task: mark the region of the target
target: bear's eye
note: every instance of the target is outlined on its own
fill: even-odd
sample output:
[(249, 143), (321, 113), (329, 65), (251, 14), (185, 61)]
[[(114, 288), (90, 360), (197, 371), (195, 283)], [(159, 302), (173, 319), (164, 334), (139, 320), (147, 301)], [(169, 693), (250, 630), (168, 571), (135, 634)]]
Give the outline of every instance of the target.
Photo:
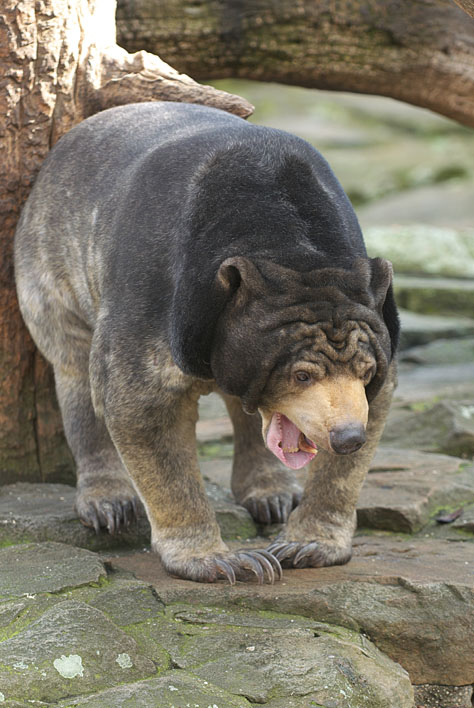
[(297, 371), (294, 375), (295, 379), (299, 382), (307, 383), (311, 380), (311, 376), (308, 372), (304, 371), (300, 370), (302, 371)]

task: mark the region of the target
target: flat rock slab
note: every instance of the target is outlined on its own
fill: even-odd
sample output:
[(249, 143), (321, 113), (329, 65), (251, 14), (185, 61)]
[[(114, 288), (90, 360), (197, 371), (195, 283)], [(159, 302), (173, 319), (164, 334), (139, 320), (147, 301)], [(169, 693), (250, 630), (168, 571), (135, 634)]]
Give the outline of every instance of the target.
[(426, 344), (440, 338), (459, 337), (469, 336), (474, 334), (474, 319), (468, 317), (432, 315), (416, 313), (401, 309), (400, 311), (401, 323), (401, 349)]
[(452, 227), (469, 230), (472, 228), (472, 183), (444, 183), (408, 190), (404, 190), (397, 194), (391, 194), (386, 196), (358, 209), (358, 217), (364, 231), (368, 226), (393, 225), (418, 225), (448, 228)]
[(440, 339), (428, 344), (402, 351), (400, 355), (400, 361), (420, 365), (434, 365), (471, 364), (474, 360), (474, 337), (468, 337), (464, 338)]
[(86, 527), (79, 521), (75, 508), (75, 488), (64, 484), (30, 483), (19, 482), (11, 485), (0, 486), (0, 545), (32, 541), (54, 541), (68, 543), (95, 551), (108, 549), (128, 547), (136, 548), (148, 544), (150, 536), (149, 525), (144, 513), (140, 515), (139, 521), (114, 536), (104, 532), (97, 535), (92, 529)]
[(474, 533), (474, 504), (471, 504), (464, 507), (461, 516), (453, 522), (453, 527), (470, 533)]
[(134, 681), (154, 675), (156, 671), (155, 663), (140, 652), (134, 639), (110, 622), (102, 612), (84, 603), (73, 600), (65, 600), (57, 603), (24, 629), (13, 636), (0, 643), (0, 659), (2, 692), (7, 697), (11, 696), (18, 700), (56, 701), (60, 699), (113, 686), (117, 683)]
[(439, 228), (422, 224), (410, 224), (412, 225), (377, 226), (366, 229), (364, 236), (369, 255), (383, 256), (391, 261), (398, 279), (400, 273), (417, 275), (424, 274), (468, 279), (474, 277), (474, 230), (471, 228), (459, 230), (451, 228)]
[(97, 708), (165, 708), (188, 706), (195, 708), (245, 708), (250, 707), (250, 703), (244, 698), (234, 696), (205, 680), (195, 676), (191, 676), (179, 671), (170, 671), (159, 677), (142, 681), (138, 683), (122, 685), (87, 697), (81, 697), (54, 704), (59, 708), (74, 708), (78, 707)]
[(244, 696), (253, 703), (266, 703), (274, 696), (284, 697), (297, 696), (306, 697), (307, 704), (339, 705), (344, 699), (352, 705), (367, 708), (412, 706), (413, 695), (408, 676), (401, 668), (376, 649), (373, 644), (357, 633), (318, 623), (305, 622), (300, 618), (277, 616), (270, 618), (251, 612), (224, 612), (207, 608), (194, 612), (188, 608), (174, 615), (189, 629), (186, 644), (170, 650), (173, 663), (234, 694)]
[(0, 548), (0, 597), (18, 597), (39, 593), (55, 593), (68, 588), (99, 582), (106, 577), (106, 571), (102, 562), (96, 554), (83, 549), (53, 542), (39, 544), (35, 543)]
[(414, 684), (442, 684), (459, 686), (474, 683), (474, 543), (440, 541), (435, 539), (407, 541), (384, 537), (359, 537), (355, 539), (354, 557), (348, 565), (339, 567), (285, 571), (283, 580), (273, 586), (238, 583), (234, 588), (223, 584), (203, 585), (168, 577), (155, 556), (145, 553), (111, 559), (113, 567), (130, 570), (139, 578), (152, 584), (159, 598), (167, 605), (181, 602), (226, 608), (275, 611), (304, 616), (363, 632), (386, 654), (406, 668)]
[(474, 455), (474, 399), (444, 400), (437, 402), (424, 402), (419, 405), (392, 407), (383, 436), (383, 443), (388, 444), (396, 444), (401, 447), (415, 449), (427, 452), (439, 452), (472, 459)]
[[(307, 617), (281, 614), (277, 606), (273, 612), (203, 606), (207, 586), (198, 584), (195, 589), (194, 604), (174, 602), (166, 606), (149, 585), (116, 568), (101, 585), (93, 582), (53, 593), (43, 592), (20, 599), (0, 600), (0, 702), (7, 706), (52, 705), (70, 708), (83, 705), (145, 708), (199, 706), (206, 708), (243, 708), (254, 703), (302, 708), (314, 704), (334, 708), (413, 708), (413, 690), (407, 672), (356, 630), (327, 624)], [(50, 565), (53, 546), (62, 558), (60, 544), (36, 544), (28, 550), (41, 557), (41, 545), (48, 553), (43, 560)]]
[(434, 399), (443, 400), (450, 398), (474, 397), (474, 363), (470, 363), (446, 365), (419, 366), (403, 371), (399, 378), (399, 383), (394, 396), (394, 401), (415, 402), (429, 401)]
[[(474, 465), (467, 465), (462, 459), (446, 455), (428, 454), (396, 448), (380, 447), (372, 463), (371, 469), (362, 489), (357, 506), (358, 522), (359, 527), (369, 528), (407, 533), (417, 532), (426, 525), (439, 508), (443, 507), (447, 508), (474, 503)], [(471, 526), (466, 525), (464, 530), (469, 531)]]
[[(97, 534), (91, 529), (84, 527), (79, 520), (74, 507), (75, 488), (62, 484), (32, 483), (17, 483), (0, 487), (0, 545), (30, 542), (53, 541), (67, 543), (96, 551), (130, 548), (143, 548), (150, 544), (150, 527), (144, 512), (140, 514), (138, 522), (112, 536), (104, 530)], [(207, 486), (208, 495), (214, 507), (223, 538), (243, 538), (256, 537), (257, 529), (248, 511), (234, 502), (229, 490), (222, 489), (210, 482)]]
[(397, 303), (401, 307), (407, 310), (424, 314), (474, 317), (474, 282), (471, 277), (467, 279), (451, 278), (433, 278), (402, 275), (397, 274), (394, 279), (394, 291)]

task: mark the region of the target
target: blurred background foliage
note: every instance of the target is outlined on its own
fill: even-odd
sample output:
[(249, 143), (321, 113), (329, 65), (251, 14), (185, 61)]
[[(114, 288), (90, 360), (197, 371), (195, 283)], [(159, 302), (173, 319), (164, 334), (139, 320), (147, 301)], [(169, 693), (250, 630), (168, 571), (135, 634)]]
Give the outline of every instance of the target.
[(474, 207), (474, 131), (426, 110), (384, 97), (322, 91), (240, 80), (212, 81), (213, 86), (245, 96), (256, 107), (251, 121), (289, 131), (307, 140), (323, 153), (343, 185), (358, 213), (362, 226), (421, 223), (443, 227), (469, 227), (473, 225)]

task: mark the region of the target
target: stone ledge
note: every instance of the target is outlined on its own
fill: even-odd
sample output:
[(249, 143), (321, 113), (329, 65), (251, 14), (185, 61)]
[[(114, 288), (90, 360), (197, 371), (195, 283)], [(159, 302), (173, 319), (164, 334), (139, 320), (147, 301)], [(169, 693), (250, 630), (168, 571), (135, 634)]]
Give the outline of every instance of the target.
[(57, 593), (69, 587), (75, 587), (92, 583), (98, 583), (106, 577), (106, 570), (101, 560), (96, 554), (84, 549), (53, 542), (46, 543), (36, 543), (0, 548), (0, 597), (17, 597), (33, 595), (37, 593)]
[(462, 542), (456, 543), (432, 539), (409, 541), (377, 536), (355, 538), (353, 558), (349, 564), (339, 567), (285, 571), (283, 581), (272, 586), (259, 586), (240, 583), (233, 587), (220, 584), (206, 586), (168, 577), (155, 556), (145, 553), (110, 559), (113, 567), (133, 572), (137, 577), (152, 584), (158, 596), (165, 605), (182, 602), (216, 607), (274, 611), (303, 616), (363, 632), (385, 653), (404, 667), (415, 684), (441, 684), (456, 686), (474, 683), (474, 550), (474, 544)]
[[(21, 543), (52, 541), (69, 544), (95, 551), (147, 547), (150, 542), (150, 527), (144, 512), (140, 515), (138, 522), (112, 536), (104, 530), (98, 534), (81, 524), (74, 507), (75, 488), (60, 484), (34, 483), (19, 483), (10, 485), (0, 486), (0, 546)], [(235, 538), (245, 539), (257, 536), (257, 528), (248, 511), (235, 503), (229, 490), (222, 489), (217, 485), (208, 482), (207, 491), (215, 510), (217, 519), (224, 539)]]

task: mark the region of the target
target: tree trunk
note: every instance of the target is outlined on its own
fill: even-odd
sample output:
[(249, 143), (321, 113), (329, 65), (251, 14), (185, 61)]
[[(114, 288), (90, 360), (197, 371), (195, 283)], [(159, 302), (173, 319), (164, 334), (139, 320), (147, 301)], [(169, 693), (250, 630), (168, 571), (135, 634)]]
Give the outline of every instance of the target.
[(63, 437), (61, 423), (56, 404), (51, 370), (36, 350), (22, 323), (17, 304), (13, 280), (12, 241), (20, 207), (47, 152), (57, 139), (77, 122), (101, 109), (130, 102), (158, 99), (204, 103), (247, 116), (253, 108), (244, 99), (197, 84), (188, 77), (179, 74), (157, 57), (145, 52), (130, 55), (115, 44), (115, 3), (111, 0), (26, 0), (18, 4), (15, 0), (5, 0), (0, 11), (0, 74), (3, 88), (0, 94), (0, 230), (2, 241), (0, 267), (0, 333), (1, 343), (0, 374), (2, 385), (0, 399), (0, 484), (15, 480), (36, 481), (73, 481), (72, 461)]
[(384, 95), (431, 109), (474, 127), (474, 20), (466, 12), (473, 12), (474, 0), (456, 0), (466, 11), (447, 0), (118, 0), (117, 26), (120, 43), (131, 51), (139, 47), (152, 51), (159, 49), (162, 56), (180, 70), (188, 72), (199, 79), (235, 77), (285, 83), (308, 87)]

